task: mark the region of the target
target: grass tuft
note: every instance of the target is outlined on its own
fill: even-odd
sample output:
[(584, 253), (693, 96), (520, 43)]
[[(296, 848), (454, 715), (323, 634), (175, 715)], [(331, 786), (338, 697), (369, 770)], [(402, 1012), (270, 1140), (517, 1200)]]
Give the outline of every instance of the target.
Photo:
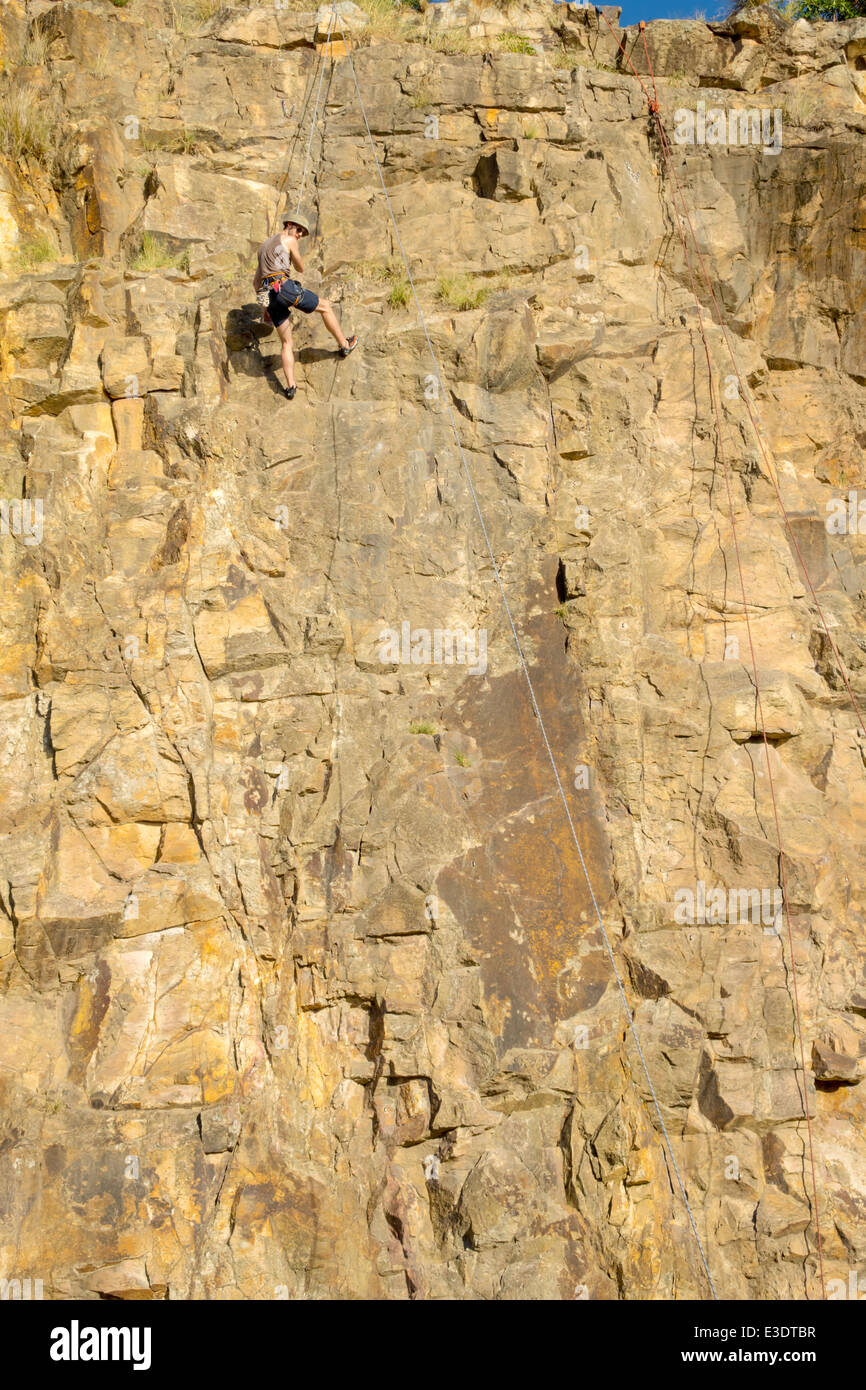
[(408, 280), (404, 277), (392, 285), (387, 297), (387, 301), (390, 307), (395, 309), (407, 306), (410, 301), (410, 288)]
[(189, 250), (173, 254), (152, 233), (143, 232), (139, 249), (130, 262), (130, 269), (146, 272), (165, 269), (179, 269), (189, 274)]
[(498, 40), (501, 46), (508, 52), (528, 54), (535, 54), (535, 48), (533, 44), (523, 36), (512, 32), (506, 32), (498, 35)]
[(458, 55), (480, 55), (492, 52), (492, 40), (481, 37), (472, 37), (463, 31), (458, 29), (445, 31), (437, 29), (428, 29), (423, 31), (422, 40), (423, 44), (436, 52)]
[(33, 240), (21, 243), (17, 249), (16, 258), (18, 267), (23, 270), (30, 270), (41, 264), (54, 260), (57, 254), (56, 249), (50, 239), (46, 236), (42, 236)]
[(493, 286), (477, 283), (470, 274), (463, 273), (456, 274), (443, 274), (438, 277), (435, 292), (438, 299), (453, 309), (464, 311), (478, 308), (493, 291)]
[(50, 161), (55, 151), (55, 138), (57, 126), (45, 101), (34, 89), (18, 84), (11, 84), (0, 93), (0, 152), (14, 162), (28, 155), (44, 164)]
[(356, 0), (367, 17), (368, 22), (361, 33), (356, 36), (356, 40), (366, 41), (371, 37), (398, 38), (403, 34), (406, 27), (406, 15), (401, 11), (401, 7), (392, 0)]
[(188, 36), (194, 34), (225, 6), (222, 0), (169, 0), (170, 17), (172, 26), (178, 34)]
[(436, 735), (436, 728), (428, 721), (413, 721), (410, 725), (410, 733), (424, 735)]
[(400, 308), (408, 305), (411, 298), (411, 291), (402, 261), (397, 256), (381, 261), (366, 260), (354, 263), (346, 269), (362, 281), (387, 287), (386, 302), (392, 308)]
[(818, 107), (817, 97), (810, 92), (795, 91), (786, 96), (783, 102), (783, 111), (786, 118), (797, 126), (811, 127), (821, 122), (812, 122)]
[(434, 102), (434, 96), (430, 87), (425, 83), (412, 93), (409, 99), (411, 108), (414, 109), (423, 109), (428, 107)]
[(21, 64), (24, 66), (43, 67), (46, 63), (49, 45), (47, 37), (41, 30), (35, 30), (28, 35), (21, 52)]

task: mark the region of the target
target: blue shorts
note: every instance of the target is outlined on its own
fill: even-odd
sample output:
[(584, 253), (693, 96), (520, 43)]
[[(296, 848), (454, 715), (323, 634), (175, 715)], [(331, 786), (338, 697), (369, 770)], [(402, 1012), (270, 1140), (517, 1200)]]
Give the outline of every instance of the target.
[(277, 294), (270, 289), (268, 311), (274, 325), (278, 327), (290, 317), (291, 308), (295, 308), (306, 314), (314, 312), (318, 306), (319, 298), (315, 293), (302, 287), (299, 282), (292, 280), (285, 280)]

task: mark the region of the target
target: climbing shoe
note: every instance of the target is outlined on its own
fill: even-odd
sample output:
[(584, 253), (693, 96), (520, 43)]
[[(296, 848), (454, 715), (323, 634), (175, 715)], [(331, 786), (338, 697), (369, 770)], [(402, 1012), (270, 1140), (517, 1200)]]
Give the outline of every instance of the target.
[(296, 394), (296, 386), (290, 387), (283, 387), (283, 393), (287, 400), (293, 400)]
[(339, 353), (341, 357), (346, 358), (354, 349), (358, 343), (358, 334), (353, 334), (347, 341), (346, 346), (339, 348)]

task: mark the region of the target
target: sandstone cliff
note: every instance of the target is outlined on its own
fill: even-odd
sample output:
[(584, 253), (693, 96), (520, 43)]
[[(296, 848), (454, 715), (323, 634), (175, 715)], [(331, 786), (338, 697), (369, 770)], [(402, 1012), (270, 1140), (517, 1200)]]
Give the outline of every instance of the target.
[[(817, 1225), (828, 1283), (866, 1261), (865, 740), (820, 613), (861, 710), (866, 709), (866, 326), (866, 23), (793, 25), (760, 14), (722, 23), (652, 23), (646, 32), (664, 123), (672, 138), (678, 111), (778, 111), (781, 144), (673, 144), (674, 164), (748, 390), (737, 386), (706, 288), (698, 287), (718, 391), (747, 606), (742, 599), (707, 362), (658, 131), (617, 40), (650, 83), (639, 35), (573, 6), (344, 11), (327, 49), (328, 10), (11, 0), (3, 9), (0, 229), (3, 407), (1, 888), (3, 1275), (43, 1279), (46, 1298), (705, 1299), (709, 1287), (555, 785), (378, 179), (345, 49), (351, 49), (384, 178), (595, 893), (716, 1290), (724, 1298), (819, 1297)], [(298, 188), (312, 127), (305, 205), (315, 228), (305, 283), (330, 297), (362, 348), (342, 363), (319, 321), (298, 322), (299, 396), (286, 403), (266, 370), (278, 361), (250, 289), (254, 250)], [(697, 905), (717, 888), (776, 901), (782, 885), (766, 758), (777, 798), (794, 953), (778, 915), (715, 920)], [(435, 636), (472, 635), (475, 660), (436, 661)], [(745, 617), (754, 641), (768, 751), (756, 699)], [(816, 1211), (804, 1109), (813, 1116)]]

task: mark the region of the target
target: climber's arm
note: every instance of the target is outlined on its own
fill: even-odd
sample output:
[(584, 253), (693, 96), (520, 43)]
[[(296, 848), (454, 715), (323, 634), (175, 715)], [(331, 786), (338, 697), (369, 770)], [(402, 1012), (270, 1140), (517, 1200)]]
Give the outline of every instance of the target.
[(303, 273), (305, 268), (303, 259), (300, 254), (298, 242), (297, 238), (291, 237), (289, 240), (289, 252), (292, 263), (299, 273)]

